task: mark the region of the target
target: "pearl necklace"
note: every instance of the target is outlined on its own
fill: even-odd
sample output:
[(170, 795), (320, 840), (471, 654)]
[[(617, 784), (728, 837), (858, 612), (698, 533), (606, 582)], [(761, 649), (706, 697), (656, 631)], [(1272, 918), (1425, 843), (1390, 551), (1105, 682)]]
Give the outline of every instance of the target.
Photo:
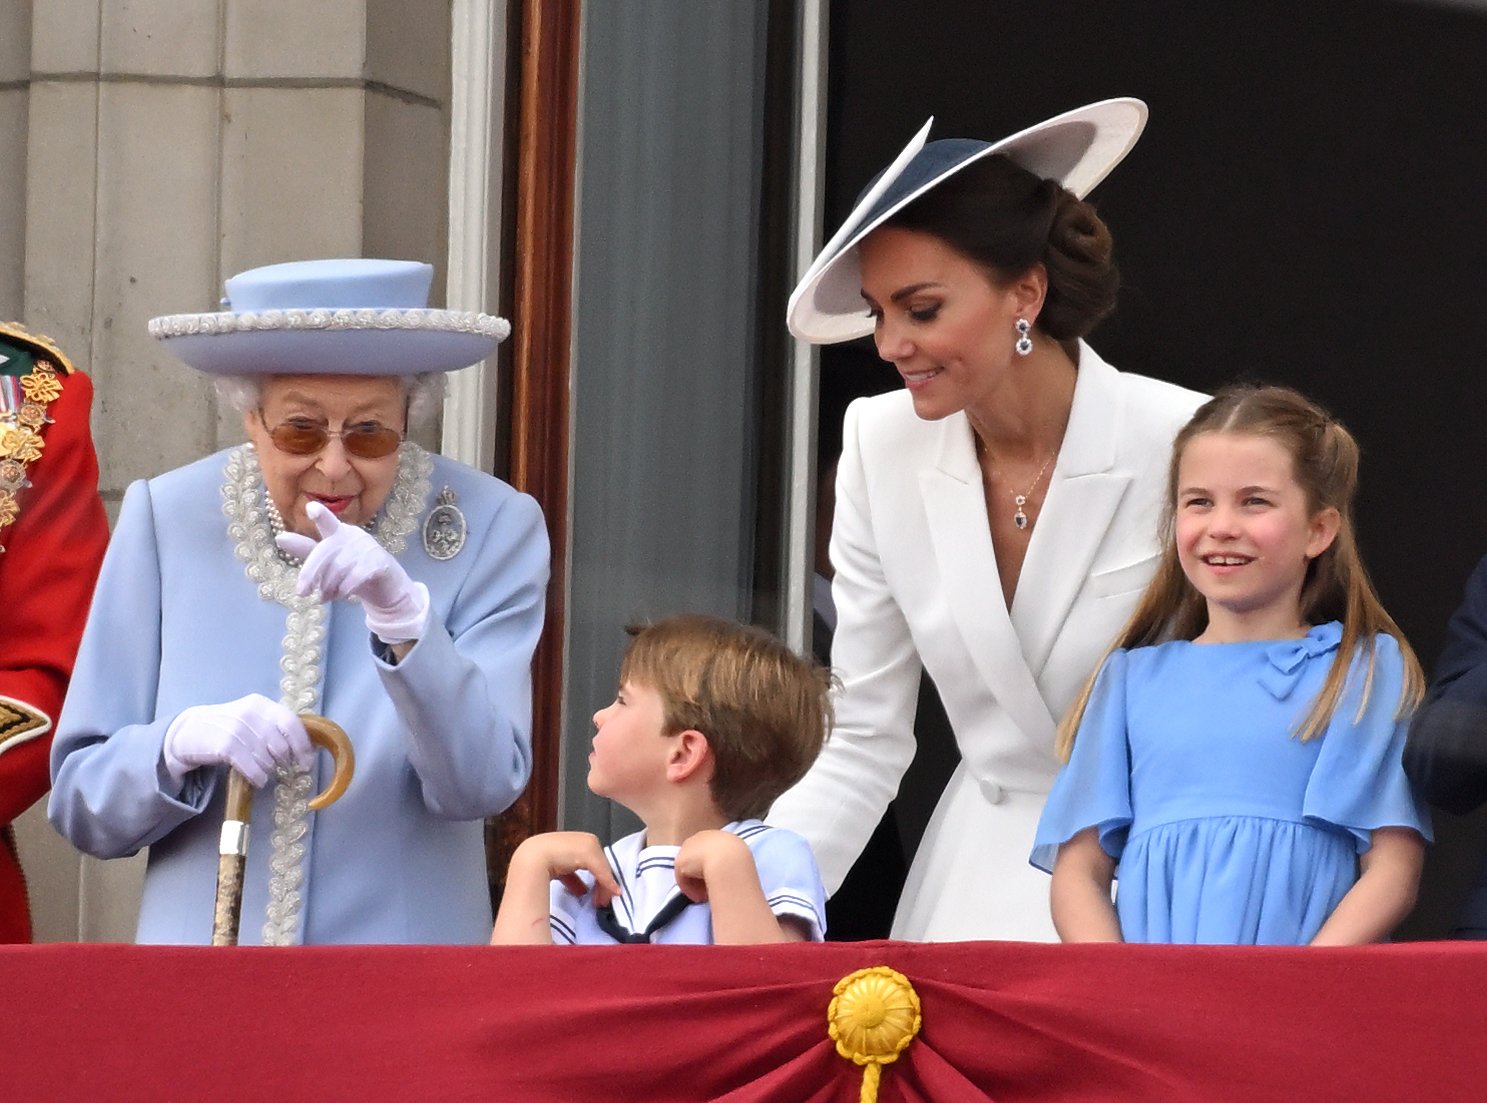
[[(300, 562), (277, 547), (273, 537), (284, 529), (283, 520), (266, 489), (256, 452), (251, 444), (243, 444), (228, 455), (222, 488), (228, 535), (250, 581), (257, 586), (259, 597), (282, 605), (286, 611), (286, 631), (281, 643), (281, 704), (298, 713), (314, 711), (318, 701), (327, 608), (315, 597), (299, 598), (295, 592)], [(310, 773), (279, 766), (274, 790), (267, 907), (261, 941), (266, 945), (290, 945), (299, 940), (302, 905), (303, 866), (309, 830)], [(393, 556), (401, 554), (430, 494), (433, 463), (425, 450), (408, 442), (399, 449), (397, 474), (382, 513), (386, 523), (377, 525), (376, 539)]]

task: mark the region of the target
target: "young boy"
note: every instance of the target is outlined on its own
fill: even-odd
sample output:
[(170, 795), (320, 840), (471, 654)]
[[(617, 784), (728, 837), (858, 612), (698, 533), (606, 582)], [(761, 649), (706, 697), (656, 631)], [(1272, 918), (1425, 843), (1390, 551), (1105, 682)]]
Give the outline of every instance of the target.
[(616, 701), (597, 712), (587, 785), (593, 792), (621, 803), (641, 818), (645, 829), (604, 848), (591, 833), (559, 832), (530, 837), (513, 854), (491, 944), (648, 942), (684, 944), (742, 944), (823, 938), (825, 890), (805, 839), (759, 822), (775, 798), (802, 776), (818, 754), (830, 726), (829, 673), (762, 630), (707, 616), (683, 614), (637, 629), (623, 661)]

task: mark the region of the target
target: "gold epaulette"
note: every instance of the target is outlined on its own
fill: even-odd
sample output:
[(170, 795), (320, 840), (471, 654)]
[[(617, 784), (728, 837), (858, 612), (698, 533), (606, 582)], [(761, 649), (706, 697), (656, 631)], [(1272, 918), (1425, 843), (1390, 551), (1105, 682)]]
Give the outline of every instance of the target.
[(51, 420), (46, 409), (63, 391), (59, 375), (65, 376), (75, 370), (70, 361), (50, 338), (32, 334), (16, 323), (0, 323), (0, 336), (23, 346), (34, 355), (30, 372), (22, 377), (0, 376), (0, 534), (16, 520), (20, 511), (19, 492), (30, 485), (26, 468), (41, 457), (45, 443), (41, 430)]

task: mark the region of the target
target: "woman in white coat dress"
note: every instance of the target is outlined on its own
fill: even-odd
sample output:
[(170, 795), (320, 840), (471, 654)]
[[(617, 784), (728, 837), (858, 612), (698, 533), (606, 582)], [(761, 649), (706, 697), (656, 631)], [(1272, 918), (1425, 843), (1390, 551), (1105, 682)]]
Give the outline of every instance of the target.
[[(510, 328), (502, 318), (427, 309), (432, 267), (416, 262), (359, 260), (295, 262), (252, 270), (227, 281), (230, 311), (155, 319), (151, 331), (192, 367), (234, 380), (224, 391), (242, 413), (249, 443), (129, 487), (103, 567), (53, 749), (50, 819), (77, 847), (105, 859), (150, 849), (137, 936), (140, 942), (199, 944), (209, 942), (228, 766), (267, 790), (254, 800), (243, 892), (242, 943), (483, 943), (491, 923), (482, 823), (515, 800), (530, 775), (531, 659), (542, 625), (549, 560), (545, 527), (536, 501), (489, 475), (427, 453), (405, 438), (408, 420), (442, 375), (487, 356)], [(321, 712), (345, 728), (355, 749), (355, 775), (340, 801), (308, 813), (305, 795), (324, 786), (328, 760), (312, 753), (299, 713)]]
[(909, 872), (892, 931), (897, 939), (1053, 939), (1046, 878), (1027, 864), (1034, 828), (1059, 765), (1052, 750), (1056, 723), (1133, 607), (1156, 563), (1161, 502), (1171, 439), (1204, 396), (1109, 367), (1081, 338), (1113, 308), (1118, 284), (1108, 231), (1083, 197), (1127, 154), (1146, 122), (1145, 104), (1122, 98), (1079, 108), (996, 143), (957, 139), (926, 143), (928, 124), (871, 187), (791, 295), (789, 326), (798, 338), (824, 344), (873, 333), (880, 356), (898, 367), (905, 389), (853, 403), (846, 415), (831, 545), (838, 622), (831, 662), (841, 682), (832, 737), (810, 773), (775, 804), (769, 819), (810, 839), (830, 892), (840, 884), (895, 792), (914, 754), (913, 713), (922, 670), (935, 678), (962, 758), (936, 807)]

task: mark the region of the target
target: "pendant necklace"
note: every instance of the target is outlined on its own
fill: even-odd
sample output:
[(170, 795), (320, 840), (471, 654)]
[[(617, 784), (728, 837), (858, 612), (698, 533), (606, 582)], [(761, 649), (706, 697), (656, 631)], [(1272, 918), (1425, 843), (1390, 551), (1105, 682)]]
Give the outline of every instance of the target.
[[(1019, 493), (1014, 490), (1012, 494), (1015, 510), (1012, 522), (1019, 531), (1026, 530), (1031, 522), (1025, 511), (1026, 505), (1057, 456), (1056, 447), (1049, 455), (1026, 490)], [(984, 456), (994, 461), (989, 449), (980, 434), (973, 432), (973, 440), (977, 456)], [(987, 471), (988, 477), (995, 477), (995, 471)]]
[(1029, 526), (1029, 519), (1024, 510), (1026, 503), (1035, 490), (1056, 455), (1056, 452), (1049, 456), (1025, 492), (1013, 494), (1015, 509), (1013, 521), (1017, 529), (1024, 530)]

